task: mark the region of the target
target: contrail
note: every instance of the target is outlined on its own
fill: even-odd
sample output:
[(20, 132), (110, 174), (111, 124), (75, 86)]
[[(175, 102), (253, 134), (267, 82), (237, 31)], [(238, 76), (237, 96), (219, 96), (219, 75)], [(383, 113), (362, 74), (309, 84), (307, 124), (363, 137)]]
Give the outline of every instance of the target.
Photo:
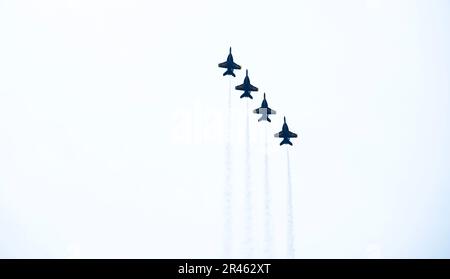
[(247, 251), (248, 258), (251, 258), (253, 250), (252, 243), (252, 214), (251, 191), (251, 186), (250, 153), (249, 130), (249, 123), (248, 104), (248, 100), (247, 98), (246, 107), (246, 169), (245, 167), (246, 175), (245, 203), (246, 209), (245, 207), (246, 220), (245, 231), (246, 229), (245, 246)]
[(265, 253), (267, 258), (271, 258), (272, 254), (272, 235), (271, 226), (270, 197), (269, 179), (268, 170), (268, 162), (267, 139), (267, 125), (265, 125), (265, 146), (264, 165), (264, 169), (265, 173), (264, 178), (265, 205), (265, 225), (264, 223), (265, 229), (265, 233), (264, 237), (265, 241)]
[(290, 149), (286, 148), (287, 164), (287, 183), (288, 181), (287, 190), (287, 252), (288, 258), (294, 258), (295, 256), (294, 241), (294, 231), (293, 214), (292, 191), (291, 171), (290, 167), (289, 150)]
[(225, 179), (225, 191), (224, 195), (225, 199), (225, 203), (224, 214), (225, 212), (224, 221), (224, 258), (231, 258), (232, 244), (232, 196), (231, 173), (231, 79), (229, 79), (228, 102), (227, 122), (226, 131), (225, 166), (226, 170)]

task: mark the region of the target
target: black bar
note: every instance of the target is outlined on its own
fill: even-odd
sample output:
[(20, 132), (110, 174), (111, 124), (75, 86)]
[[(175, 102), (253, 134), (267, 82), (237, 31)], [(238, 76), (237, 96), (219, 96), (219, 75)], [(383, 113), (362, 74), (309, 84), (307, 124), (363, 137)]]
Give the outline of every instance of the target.
[[(246, 260), (238, 259), (234, 260), (180, 259), (171, 260), (167, 259), (131, 260), (118, 259), (108, 260), (95, 260), (81, 259), (73, 260), (51, 259), (33, 260), (27, 259), (6, 260), (0, 260), (0, 276), (8, 274), (27, 277), (40, 275), (60, 277), (65, 276), (85, 276), (89, 275), (104, 276), (120, 276), (146, 278), (152, 278), (156, 275), (163, 276), (162, 278), (298, 278), (303, 275), (318, 277), (341, 276), (363, 278), (370, 275), (381, 276), (424, 276), (450, 274), (450, 260), (302, 260), (255, 260)], [(193, 271), (197, 273), (188, 273)]]

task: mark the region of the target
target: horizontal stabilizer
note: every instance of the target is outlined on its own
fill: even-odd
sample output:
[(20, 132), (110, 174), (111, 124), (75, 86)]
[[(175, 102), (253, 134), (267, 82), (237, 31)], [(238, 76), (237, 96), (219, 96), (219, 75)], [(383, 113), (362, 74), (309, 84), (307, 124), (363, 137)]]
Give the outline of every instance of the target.
[(284, 138), (282, 142), (281, 141), (280, 146), (286, 144), (288, 144), (292, 146), (293, 145), (292, 142), (290, 142), (288, 138)]
[(251, 99), (253, 99), (253, 98), (248, 92), (244, 92), (240, 97), (241, 98), (247, 97)]
[(270, 122), (271, 122), (270, 118), (266, 115), (263, 115), (262, 117), (257, 120), (259, 121), (263, 121), (264, 120)]
[(232, 70), (228, 70), (224, 72), (223, 76), (230, 75), (234, 77), (235, 77), (235, 75), (233, 71)]

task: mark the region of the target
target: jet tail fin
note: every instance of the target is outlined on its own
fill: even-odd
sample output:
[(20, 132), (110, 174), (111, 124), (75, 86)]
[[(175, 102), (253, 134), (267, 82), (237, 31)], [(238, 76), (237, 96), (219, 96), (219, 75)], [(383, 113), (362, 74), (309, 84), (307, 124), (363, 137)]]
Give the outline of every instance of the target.
[(286, 144), (288, 144), (292, 146), (293, 145), (288, 138), (284, 138), (282, 142), (281, 141), (280, 146)]
[(258, 121), (262, 121), (265, 120), (269, 122), (271, 122), (271, 120), (268, 116), (264, 115), (262, 116), (258, 119)]
[(241, 98), (247, 97), (251, 99), (253, 99), (253, 98), (248, 92), (244, 92), (240, 97)]
[(228, 75), (232, 75), (233, 77), (237, 77), (236, 76), (232, 70), (228, 70), (224, 72), (223, 75), (224, 76)]

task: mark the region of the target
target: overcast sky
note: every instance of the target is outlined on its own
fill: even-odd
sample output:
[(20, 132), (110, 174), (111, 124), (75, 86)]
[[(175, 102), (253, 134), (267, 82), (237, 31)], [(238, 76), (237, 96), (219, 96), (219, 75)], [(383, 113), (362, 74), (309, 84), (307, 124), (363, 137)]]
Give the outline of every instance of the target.
[[(241, 83), (248, 67), (252, 84), (260, 89), (248, 103), (249, 111), (259, 107), (264, 91), (271, 108), (277, 111), (270, 124), (257, 122), (258, 116), (250, 114), (250, 150), (254, 257), (263, 257), (263, 165), (265, 135), (267, 131), (273, 232), (273, 257), (286, 258), (286, 198), (287, 176), (286, 149), (290, 152), (293, 193), (296, 258), (361, 258), (374, 257), (403, 258), (450, 257), (450, 173), (450, 101), (450, 4), (446, 1), (379, 0), (313, 1), (166, 1), (0, 1), (0, 258), (124, 257), (141, 258), (214, 258), (223, 256), (224, 222), (225, 150), (229, 78), (216, 65), (225, 60), (231, 45), (235, 60), (243, 68), (231, 82), (232, 87)], [(231, 179), (233, 187), (233, 213), (232, 258), (244, 256), (245, 123), (247, 103), (233, 89), (231, 107)], [(290, 129), (299, 135), (292, 147), (281, 146), (273, 134), (281, 130), (283, 116), (287, 117)]]

